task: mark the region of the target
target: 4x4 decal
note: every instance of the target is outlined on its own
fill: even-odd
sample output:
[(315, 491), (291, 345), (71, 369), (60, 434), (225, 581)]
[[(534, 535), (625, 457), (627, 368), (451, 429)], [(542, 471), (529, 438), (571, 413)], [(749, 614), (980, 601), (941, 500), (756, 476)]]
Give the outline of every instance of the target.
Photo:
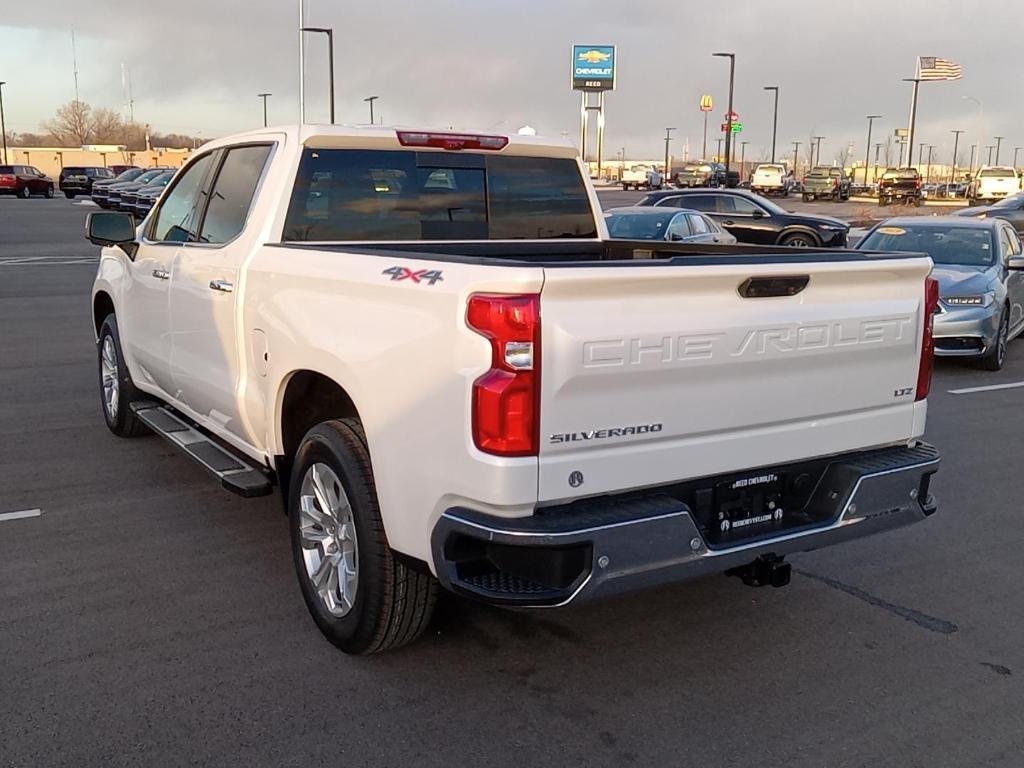
[(413, 271), (405, 267), (395, 266), (384, 270), (381, 274), (390, 275), (391, 281), (411, 280), (415, 283), (419, 283), (426, 282), (430, 285), (434, 285), (438, 281), (443, 281), (442, 271), (438, 270), (425, 270), (427, 269)]

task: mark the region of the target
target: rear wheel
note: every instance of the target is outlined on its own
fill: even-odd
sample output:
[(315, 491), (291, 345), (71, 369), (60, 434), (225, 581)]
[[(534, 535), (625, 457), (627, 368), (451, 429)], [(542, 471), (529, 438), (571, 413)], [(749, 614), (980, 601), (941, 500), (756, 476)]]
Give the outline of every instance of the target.
[(1005, 358), (1009, 339), (1009, 312), (1007, 308), (1004, 308), (1001, 317), (996, 339), (990, 352), (979, 360), (979, 367), (985, 370), (992, 371), (998, 371), (1002, 369), (1005, 362)]
[(134, 437), (145, 434), (150, 430), (136, 418), (130, 407), (131, 402), (142, 398), (133, 383), (124, 359), (115, 315), (111, 314), (104, 321), (101, 327), (97, 346), (101, 401), (105, 421), (111, 432), (121, 437)]
[(803, 202), (809, 202), (814, 198), (810, 195), (806, 193), (802, 195)]
[(31, 195), (31, 190), (27, 184), (19, 190), (19, 196), (23, 199), (28, 199)]
[(304, 600), (315, 623), (329, 641), (348, 654), (369, 654), (399, 647), (417, 639), (429, 624), (438, 589), (435, 578), (400, 561), (389, 547), (379, 509), (372, 469), (362, 427), (355, 418), (322, 422), (307, 433), (296, 454), (291, 477), (288, 508), (293, 557)]

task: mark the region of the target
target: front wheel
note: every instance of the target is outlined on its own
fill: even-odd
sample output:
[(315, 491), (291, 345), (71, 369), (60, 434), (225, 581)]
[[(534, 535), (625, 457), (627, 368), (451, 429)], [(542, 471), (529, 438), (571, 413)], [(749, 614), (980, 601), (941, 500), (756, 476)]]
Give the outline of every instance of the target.
[(45, 191), (45, 197), (51, 200), (54, 196), (54, 189), (52, 185), (48, 185)]
[(794, 233), (784, 237), (780, 242), (780, 245), (797, 248), (802, 248), (817, 247), (818, 243), (813, 236), (802, 233)]
[(64, 194), (67, 199), (74, 199), (76, 195), (74, 192), (66, 191), (65, 190)]
[(428, 573), (422, 572), (399, 560), (389, 546), (381, 517), (365, 437), (360, 422), (351, 418), (322, 422), (307, 433), (297, 451), (291, 475), (288, 506), (293, 557), (304, 600), (315, 623), (328, 640), (347, 654), (370, 654), (406, 645), (421, 635), (429, 623), (437, 593), (437, 581)]
[(979, 367), (988, 371), (998, 371), (1002, 369), (1005, 362), (1005, 358), (1009, 339), (1009, 311), (1005, 309), (1002, 313), (996, 339), (990, 352), (979, 360)]
[(104, 321), (101, 327), (97, 344), (101, 402), (105, 421), (111, 432), (120, 437), (134, 437), (145, 434), (150, 430), (139, 420), (129, 406), (132, 402), (141, 398), (133, 383), (123, 355), (116, 318), (112, 313)]

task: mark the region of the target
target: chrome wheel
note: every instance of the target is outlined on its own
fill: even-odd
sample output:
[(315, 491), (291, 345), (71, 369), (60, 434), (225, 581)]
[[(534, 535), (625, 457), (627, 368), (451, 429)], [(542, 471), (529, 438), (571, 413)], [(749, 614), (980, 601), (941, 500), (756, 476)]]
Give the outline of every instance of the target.
[(102, 394), (105, 408), (109, 418), (113, 423), (117, 418), (119, 399), (119, 384), (117, 358), (113, 337), (109, 334), (104, 337), (101, 348), (101, 374)]
[(337, 475), (326, 463), (314, 463), (306, 472), (302, 481), (299, 496), (299, 531), (306, 574), (323, 605), (330, 614), (337, 617), (345, 616), (353, 607), (358, 586), (358, 561), (356, 533), (352, 510), (347, 496)]

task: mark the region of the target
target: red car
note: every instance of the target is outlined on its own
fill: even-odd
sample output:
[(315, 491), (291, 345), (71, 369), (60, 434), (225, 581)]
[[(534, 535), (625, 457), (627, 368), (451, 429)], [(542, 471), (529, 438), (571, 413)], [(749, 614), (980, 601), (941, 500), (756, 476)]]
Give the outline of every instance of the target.
[(54, 197), (54, 181), (34, 167), (23, 165), (0, 165), (0, 194), (14, 194), (23, 198), (27, 198), (33, 195), (43, 195), (49, 198)]

